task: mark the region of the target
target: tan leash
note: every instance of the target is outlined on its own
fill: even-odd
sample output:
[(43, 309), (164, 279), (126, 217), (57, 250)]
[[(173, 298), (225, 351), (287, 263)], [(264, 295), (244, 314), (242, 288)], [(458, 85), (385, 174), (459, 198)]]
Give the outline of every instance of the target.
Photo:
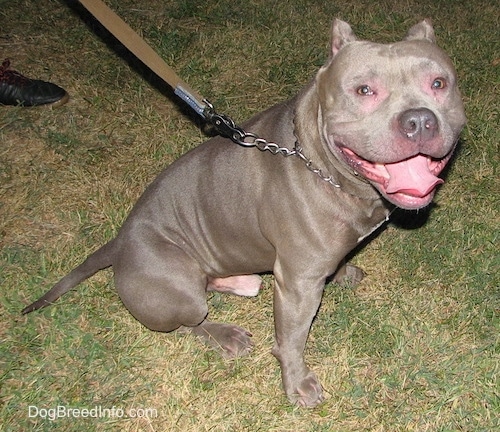
[(210, 103), (195, 91), (188, 86), (142, 38), (112, 10), (104, 3), (100, 0), (79, 0), (82, 5), (113, 35), (131, 52), (156, 74), (174, 89), (174, 93), (183, 100), (201, 116), (207, 118), (206, 112), (213, 108)]
[(212, 104), (188, 86), (140, 36), (101, 0), (79, 0), (82, 5), (112, 34), (141, 61), (174, 89), (174, 93), (183, 100), (196, 112), (212, 125), (221, 135), (230, 139), (235, 143), (244, 147), (255, 147), (261, 151), (267, 151), (275, 155), (280, 154), (286, 157), (295, 156), (302, 160), (309, 170), (336, 188), (341, 187), (332, 176), (317, 167), (309, 158), (305, 156), (298, 141), (292, 150), (264, 139), (251, 132), (247, 132), (239, 126), (228, 116), (216, 112)]
[(257, 137), (253, 134), (248, 134), (239, 127), (230, 117), (216, 112), (212, 104), (187, 85), (142, 38), (110, 8), (100, 0), (79, 0), (82, 5), (113, 35), (132, 53), (162, 79), (174, 89), (174, 93), (184, 101), (198, 114), (214, 126), (220, 134), (229, 138), (238, 144), (248, 147), (256, 147), (254, 141)]

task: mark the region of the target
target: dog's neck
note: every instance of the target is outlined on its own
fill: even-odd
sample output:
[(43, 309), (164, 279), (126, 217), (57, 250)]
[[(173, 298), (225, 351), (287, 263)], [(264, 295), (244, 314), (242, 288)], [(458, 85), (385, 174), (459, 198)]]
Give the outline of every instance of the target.
[[(332, 188), (336, 189), (341, 193), (345, 193), (358, 198), (372, 201), (381, 200), (381, 196), (369, 182), (336, 157), (330, 150), (322, 134), (323, 126), (323, 120), (316, 88), (314, 80), (296, 97), (303, 100), (301, 104), (294, 104), (299, 107), (293, 112), (293, 129), (297, 147), (301, 148), (302, 155), (311, 162), (305, 167), (314, 173), (319, 174), (320, 178), (329, 183)], [(313, 124), (303, 120), (307, 118), (306, 111), (308, 115), (312, 112), (316, 113), (317, 123)]]

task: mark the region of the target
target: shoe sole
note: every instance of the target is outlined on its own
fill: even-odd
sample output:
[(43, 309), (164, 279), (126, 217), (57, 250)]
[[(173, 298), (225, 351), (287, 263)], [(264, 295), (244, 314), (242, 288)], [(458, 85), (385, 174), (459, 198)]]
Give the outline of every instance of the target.
[[(65, 104), (69, 101), (69, 95), (68, 93), (64, 93), (66, 94), (60, 99), (52, 103), (46, 104), (44, 105), (52, 108), (57, 108)], [(42, 104), (41, 106), (43, 106)]]

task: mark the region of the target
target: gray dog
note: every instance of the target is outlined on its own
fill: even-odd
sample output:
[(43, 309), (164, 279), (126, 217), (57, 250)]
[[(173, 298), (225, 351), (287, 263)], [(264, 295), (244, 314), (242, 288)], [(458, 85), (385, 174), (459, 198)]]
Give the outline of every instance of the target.
[(251, 334), (238, 326), (208, 321), (207, 291), (215, 290), (245, 296), (257, 296), (262, 280), (257, 274), (272, 271), (275, 278), (274, 296), (275, 342), (273, 353), (281, 364), (283, 387), (291, 403), (312, 407), (323, 401), (322, 387), (314, 373), (307, 367), (303, 355), (311, 324), (319, 307), (326, 278), (332, 275), (337, 283), (349, 279), (356, 283), (364, 276), (361, 270), (343, 262), (344, 257), (366, 237), (385, 222), (395, 206), (407, 209), (422, 209), (432, 201), (436, 187), (444, 181), (437, 177), (451, 157), (465, 120), (465, 116), (454, 68), (448, 56), (435, 43), (434, 31), (429, 21), (423, 21), (411, 28), (403, 41), (391, 44), (380, 44), (358, 40), (347, 23), (336, 19), (333, 24), (330, 57), (311, 82), (297, 96), (258, 115), (244, 125), (245, 129), (281, 145), (294, 147), (308, 157), (287, 157), (241, 147), (222, 137), (215, 137), (182, 157), (161, 173), (140, 198), (115, 238), (91, 255), (38, 300), (22, 311), (27, 313), (47, 305), (101, 269), (112, 266), (119, 296), (132, 315), (148, 328), (157, 331), (189, 330), (220, 349), (226, 357), (245, 355), (251, 350)]

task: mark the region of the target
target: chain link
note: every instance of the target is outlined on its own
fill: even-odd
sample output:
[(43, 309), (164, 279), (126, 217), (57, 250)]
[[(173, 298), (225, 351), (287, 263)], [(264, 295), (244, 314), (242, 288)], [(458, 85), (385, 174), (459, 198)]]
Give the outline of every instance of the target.
[(207, 106), (203, 113), (206, 120), (211, 123), (218, 133), (230, 139), (235, 143), (244, 147), (255, 147), (261, 151), (268, 151), (274, 155), (280, 154), (286, 157), (292, 156), (296, 156), (305, 163), (307, 169), (317, 175), (323, 180), (337, 188), (342, 187), (334, 179), (331, 175), (325, 175), (322, 170), (314, 165), (311, 159), (304, 155), (302, 148), (297, 140), (293, 149), (282, 147), (275, 143), (266, 140), (253, 133), (247, 132), (239, 126), (228, 116), (216, 112), (212, 104), (206, 100), (204, 102)]

